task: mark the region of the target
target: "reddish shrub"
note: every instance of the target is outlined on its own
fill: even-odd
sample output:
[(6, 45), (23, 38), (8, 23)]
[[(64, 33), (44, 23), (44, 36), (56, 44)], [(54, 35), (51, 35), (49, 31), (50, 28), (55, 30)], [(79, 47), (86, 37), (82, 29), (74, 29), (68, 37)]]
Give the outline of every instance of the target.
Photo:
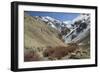
[(69, 45), (65, 47), (61, 46), (49, 48), (48, 47), (45, 51), (44, 49), (43, 55), (46, 57), (55, 58), (59, 59), (67, 55), (69, 54), (67, 53), (72, 53), (73, 52), (77, 49), (79, 48), (77, 44), (73, 43), (69, 43), (71, 44), (67, 44)]
[(31, 52), (24, 53), (24, 61), (27, 61), (25, 62), (30, 61), (39, 61), (40, 59), (39, 55), (37, 53), (30, 51)]

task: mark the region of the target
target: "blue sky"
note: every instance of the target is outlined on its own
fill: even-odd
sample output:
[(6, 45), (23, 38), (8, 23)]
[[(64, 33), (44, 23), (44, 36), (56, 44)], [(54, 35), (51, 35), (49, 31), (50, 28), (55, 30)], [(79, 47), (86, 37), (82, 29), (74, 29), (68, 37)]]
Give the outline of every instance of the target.
[(57, 12), (45, 12), (33, 11), (24, 11), (27, 13), (32, 16), (48, 16), (52, 17), (61, 21), (70, 21), (74, 19), (75, 18), (81, 14), (77, 13), (69, 13)]

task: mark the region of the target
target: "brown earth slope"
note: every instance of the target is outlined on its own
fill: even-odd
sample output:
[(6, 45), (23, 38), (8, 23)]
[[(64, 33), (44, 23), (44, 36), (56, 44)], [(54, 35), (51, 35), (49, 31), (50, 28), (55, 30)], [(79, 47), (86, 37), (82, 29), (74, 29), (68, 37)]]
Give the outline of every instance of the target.
[(40, 20), (35, 19), (35, 17), (31, 17), (31, 16), (25, 14), (24, 19), (24, 36), (25, 42), (24, 40), (25, 48), (35, 48), (42, 47), (55, 46), (53, 47), (58, 46), (65, 46), (65, 45), (59, 38), (58, 33), (60, 33), (56, 30), (50, 27), (46, 24)]

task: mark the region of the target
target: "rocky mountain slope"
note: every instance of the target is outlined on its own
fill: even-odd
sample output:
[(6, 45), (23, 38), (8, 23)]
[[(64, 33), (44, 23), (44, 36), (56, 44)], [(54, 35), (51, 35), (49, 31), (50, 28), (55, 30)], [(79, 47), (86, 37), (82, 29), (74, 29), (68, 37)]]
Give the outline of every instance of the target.
[(25, 24), (24, 29), (25, 31), (24, 32), (25, 38), (24, 36), (25, 42), (25, 48), (35, 48), (42, 47), (55, 46), (53, 47), (58, 46), (65, 46), (65, 44), (60, 40), (58, 35), (59, 33), (56, 29), (49, 27), (47, 24), (40, 20), (38, 20), (34, 17), (32, 17), (28, 15), (25, 14), (24, 21)]

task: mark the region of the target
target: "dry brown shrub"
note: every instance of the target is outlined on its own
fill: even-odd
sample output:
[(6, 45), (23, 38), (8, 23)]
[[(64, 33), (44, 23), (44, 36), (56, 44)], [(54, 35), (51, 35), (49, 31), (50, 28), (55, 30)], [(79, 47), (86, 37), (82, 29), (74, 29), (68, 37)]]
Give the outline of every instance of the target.
[(24, 53), (24, 61), (27, 61), (25, 62), (30, 61), (37, 61), (41, 60), (41, 59), (38, 54), (39, 53), (37, 53), (33, 51), (28, 51)]
[(65, 56), (69, 54), (67, 53), (72, 53), (73, 52), (77, 49), (79, 49), (78, 45), (75, 43), (69, 43), (71, 44), (67, 44), (69, 45), (65, 47), (64, 46), (60, 46), (48, 48), (46, 50), (45, 49), (43, 53), (44, 57), (49, 57), (51, 59), (56, 59), (54, 58), (60, 59)]

